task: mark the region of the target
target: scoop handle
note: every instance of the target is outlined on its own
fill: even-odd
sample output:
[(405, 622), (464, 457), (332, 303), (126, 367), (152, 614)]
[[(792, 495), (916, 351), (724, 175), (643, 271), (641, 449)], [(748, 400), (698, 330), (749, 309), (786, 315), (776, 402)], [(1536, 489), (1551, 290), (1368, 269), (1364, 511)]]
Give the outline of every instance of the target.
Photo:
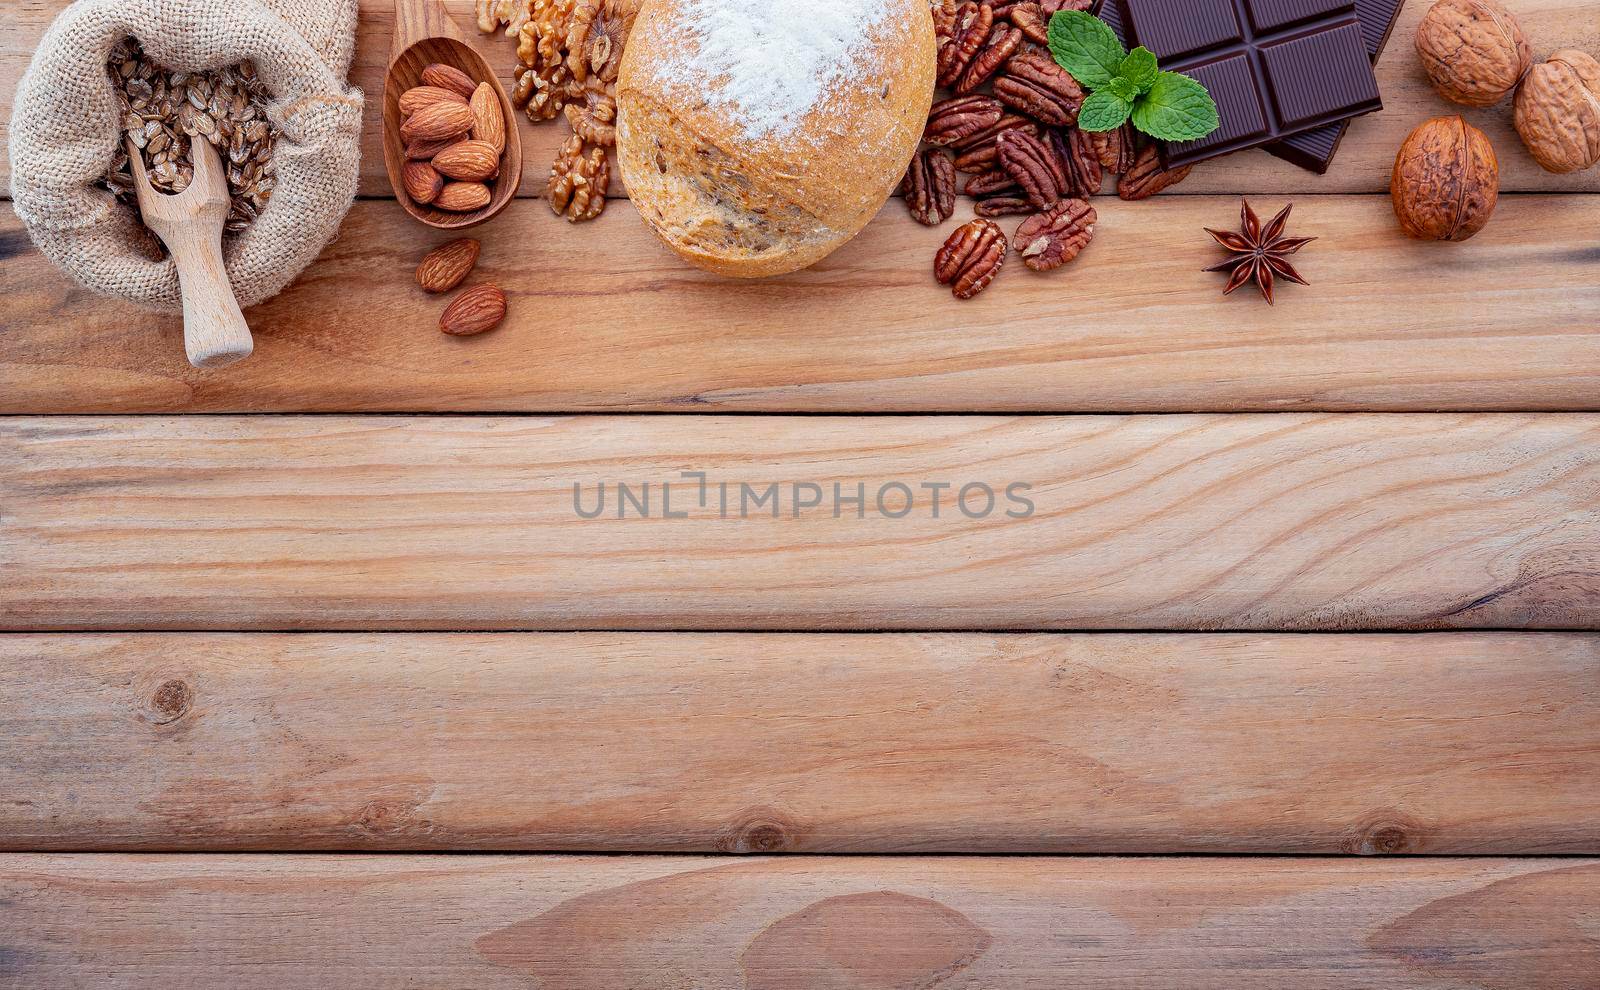
[(221, 247), (221, 229), (206, 230), (204, 224), (191, 223), (178, 226), (163, 238), (178, 271), (183, 305), (185, 348), (190, 363), (198, 368), (219, 368), (247, 357), (253, 352), (253, 339), (226, 274)]
[(465, 36), (441, 0), (395, 0), (394, 8), (395, 26), (392, 38), (390, 61), (391, 66), (406, 51), (417, 43), (434, 38), (446, 38), (466, 44)]

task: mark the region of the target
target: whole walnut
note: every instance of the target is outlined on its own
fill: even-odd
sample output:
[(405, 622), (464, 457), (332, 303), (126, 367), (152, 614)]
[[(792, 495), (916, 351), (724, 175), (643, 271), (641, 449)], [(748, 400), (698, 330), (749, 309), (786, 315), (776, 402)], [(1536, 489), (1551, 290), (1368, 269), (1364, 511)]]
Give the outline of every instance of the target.
[(1497, 203), (1499, 178), (1497, 159), (1487, 136), (1457, 115), (1431, 119), (1415, 129), (1399, 149), (1392, 175), (1391, 192), (1396, 215), (1404, 231), (1411, 237), (1427, 240), (1464, 241), (1479, 232), (1488, 222)]
[(1496, 0), (1438, 0), (1419, 23), (1415, 45), (1425, 70), (1437, 91), (1448, 100), (1470, 106), (1485, 107), (1496, 105), (1509, 95), (1532, 64), (1532, 54), (1518, 21)]
[(1515, 103), (1515, 126), (1528, 150), (1545, 170), (1559, 174), (1587, 169), (1600, 162), (1600, 61), (1581, 51), (1563, 50), (1555, 53), (1545, 62), (1530, 70), (1517, 92)]

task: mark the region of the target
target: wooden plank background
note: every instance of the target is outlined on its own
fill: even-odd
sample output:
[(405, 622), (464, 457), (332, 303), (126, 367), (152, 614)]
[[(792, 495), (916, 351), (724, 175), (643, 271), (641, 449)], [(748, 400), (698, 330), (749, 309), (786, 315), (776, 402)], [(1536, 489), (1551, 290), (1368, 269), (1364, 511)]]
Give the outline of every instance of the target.
[(1474, 860), (882, 858), (497, 857), (0, 856), (0, 891), (12, 899), (9, 929), (0, 936), (0, 987), (137, 988), (159, 985), (273, 989), (349, 988), (612, 990), (621, 987), (781, 990), (950, 986), (1059, 990), (1061, 986), (1202, 990), (1279, 987), (1432, 990), (1594, 987), (1597, 957), (1594, 906), (1600, 899), (1600, 860)]
[[(1167, 629), (1600, 628), (1600, 418), (1584, 415), (1281, 415), (1049, 417), (837, 417), (251, 417), (15, 418), (0, 420), (1, 614), (8, 629)], [(976, 520), (957, 512), (955, 492), (977, 482), (997, 493), (993, 510)], [(618, 482), (638, 495), (647, 481), (655, 491), (650, 518), (619, 509)], [(821, 507), (795, 512), (794, 483), (813, 483)], [(603, 483), (610, 493), (604, 518), (581, 519), (573, 501), (594, 512)], [(834, 484), (846, 495), (865, 485), (865, 507), (834, 502)], [(924, 483), (948, 483), (939, 519)], [(686, 470), (707, 473), (707, 502), (702, 506)], [(906, 496), (883, 486), (904, 484), (920, 506), (901, 518)], [(1022, 482), (1032, 511), (1002, 494)], [(669, 519), (661, 483), (677, 482)], [(778, 501), (747, 508), (776, 483)], [(729, 518), (721, 518), (721, 484), (729, 483)], [(970, 493), (970, 512), (985, 513), (981, 490)]]
[(760, 635), (742, 634), (172, 635), (0, 636), (0, 761), (10, 779), (0, 799), (0, 849), (57, 850), (522, 850), (752, 852), (1024, 852), (1563, 853), (1600, 847), (1600, 637), (1463, 633), (1419, 635)]
[[(1148, 204), (1101, 199), (1096, 243), (1054, 277), (1011, 270), (978, 302), (957, 305), (927, 273), (942, 233), (914, 226), (898, 203), (818, 269), (765, 283), (719, 282), (677, 263), (619, 197), (597, 224), (568, 226), (531, 197), (485, 230), (480, 275), (512, 290), (508, 325), (472, 341), (436, 333), (440, 302), (410, 287), (415, 260), (439, 239), (402, 220), (382, 176), (376, 99), (393, 18), (389, 0), (363, 0), (353, 81), (370, 96), (361, 195), (337, 240), (289, 292), (250, 313), (259, 351), (242, 366), (203, 374), (183, 365), (177, 320), (91, 297), (34, 253), (8, 202), (0, 205), (0, 773), (0, 988), (547, 988), (553, 990), (1004, 988), (1600, 990), (1600, 860), (1539, 857), (1600, 851), (1600, 443), (1600, 170), (1551, 177), (1519, 147), (1507, 108), (1463, 111), (1496, 145), (1504, 195), (1492, 225), (1467, 245), (1414, 244), (1398, 235), (1385, 193), (1396, 146), (1421, 119), (1460, 110), (1431, 93), (1409, 48), (1427, 0), (1411, 0), (1379, 69), (1387, 110), (1354, 123), (1333, 173), (1320, 179), (1257, 152), (1230, 157)], [(672, 481), (695, 469), (734, 483), (1031, 482), (1032, 518), (835, 519), (828, 508), (793, 517), (579, 520), (571, 486)], [(1204, 226), (1231, 225), (1242, 193), (1268, 211), (1293, 198), (1309, 287), (1286, 287), (1276, 308), (1221, 295)], [(21, 70), (64, 0), (0, 0), (0, 147)], [(1564, 46), (1600, 52), (1595, 0), (1509, 0), (1539, 57)], [(526, 197), (537, 196), (565, 125), (523, 125)], [(1424, 857), (969, 857), (976, 853), (1417, 853)], [(630, 416), (617, 412), (954, 413), (948, 416)], [(576, 855), (580, 852), (859, 853), (849, 856)], [(473, 38), (509, 80), (510, 42)], [(317, 416), (128, 416), (175, 413), (330, 413)], [(495, 850), (567, 855), (414, 855)]]
[(194, 370), (184, 359), (180, 321), (107, 302), (71, 285), (31, 248), (14, 220), (0, 221), (0, 292), (9, 302), (0, 330), (0, 412), (603, 410), (1055, 411), (1600, 409), (1600, 196), (1507, 197), (1487, 232), (1464, 245), (1419, 244), (1399, 234), (1386, 197), (1315, 197), (1297, 204), (1295, 231), (1320, 238), (1304, 252), (1303, 270), (1313, 287), (1287, 286), (1276, 307), (1220, 293), (1221, 277), (1199, 271), (1217, 252), (1200, 228), (1236, 224), (1238, 207), (1232, 198), (1186, 197), (1131, 204), (1104, 198), (1095, 242), (1073, 267), (1043, 277), (1016, 265), (981, 299), (959, 304), (928, 273), (940, 235), (915, 224), (895, 202), (856, 241), (812, 270), (762, 283), (731, 282), (689, 269), (664, 251), (622, 202), (593, 224), (573, 227), (529, 206), (517, 209), (484, 230), (479, 275), (510, 290), (510, 318), (492, 335), (462, 340), (436, 331), (442, 300), (424, 295), (411, 280), (417, 258), (433, 243), (391, 202), (360, 202), (323, 258), (288, 292), (250, 313), (258, 348), (251, 360), (221, 371)]

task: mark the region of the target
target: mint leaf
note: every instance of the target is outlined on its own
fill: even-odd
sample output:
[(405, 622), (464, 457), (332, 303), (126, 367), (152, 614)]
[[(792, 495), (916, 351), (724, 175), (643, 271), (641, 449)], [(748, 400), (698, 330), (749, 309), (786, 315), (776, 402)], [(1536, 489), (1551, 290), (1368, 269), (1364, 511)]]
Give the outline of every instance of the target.
[(1054, 60), (1082, 86), (1091, 91), (1080, 111), (1078, 127), (1096, 133), (1113, 129), (1131, 117), (1136, 128), (1158, 139), (1173, 141), (1195, 140), (1212, 132), (1220, 125), (1215, 103), (1200, 82), (1177, 73), (1160, 71), (1155, 55), (1143, 46), (1127, 53), (1107, 23), (1085, 12), (1066, 10), (1055, 13), (1049, 21), (1048, 44)]
[(1050, 18), (1048, 30), (1049, 49), (1055, 61), (1082, 85), (1090, 89), (1098, 89), (1107, 85), (1115, 75), (1126, 54), (1115, 34), (1105, 22), (1083, 11), (1059, 11)]
[(1196, 80), (1174, 72), (1161, 71), (1147, 94), (1134, 103), (1131, 114), (1134, 125), (1140, 130), (1156, 138), (1169, 141), (1194, 140), (1208, 135), (1219, 126), (1217, 108), (1209, 93)]
[(1117, 97), (1109, 87), (1095, 92), (1087, 97), (1081, 107), (1077, 126), (1082, 130), (1088, 132), (1098, 132), (1114, 130), (1127, 120), (1133, 107), (1133, 101)]
[(1139, 93), (1147, 93), (1158, 79), (1158, 68), (1156, 56), (1146, 48), (1141, 46), (1136, 48), (1123, 59), (1118, 69), (1118, 76), (1126, 80), (1134, 86)]

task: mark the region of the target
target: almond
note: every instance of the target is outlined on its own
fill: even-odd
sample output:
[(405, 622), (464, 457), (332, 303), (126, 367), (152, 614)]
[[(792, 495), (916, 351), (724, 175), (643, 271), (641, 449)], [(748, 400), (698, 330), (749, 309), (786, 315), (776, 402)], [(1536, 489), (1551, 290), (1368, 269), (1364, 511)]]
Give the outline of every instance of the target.
[(507, 301), (504, 293), (496, 286), (489, 284), (479, 284), (464, 290), (447, 306), (440, 319), (440, 330), (448, 335), (467, 336), (479, 334), (494, 328), (502, 322), (506, 315)]
[(430, 293), (439, 293), (449, 291), (461, 284), (472, 270), (479, 255), (480, 244), (476, 239), (461, 238), (446, 243), (434, 249), (423, 258), (416, 271), (416, 281), (423, 290)]
[(433, 167), (443, 175), (450, 178), (470, 182), (480, 182), (495, 178), (499, 169), (499, 154), (492, 144), (477, 140), (469, 140), (454, 144), (437, 154), (432, 161)]
[(454, 138), (447, 138), (442, 140), (434, 141), (412, 140), (407, 143), (404, 152), (406, 159), (416, 161), (429, 161), (441, 151), (457, 142)]
[(465, 102), (460, 95), (452, 90), (429, 86), (419, 86), (408, 90), (402, 94), (398, 102), (398, 107), (401, 114), (407, 116), (413, 114), (425, 106), (440, 102)]
[(469, 75), (457, 68), (441, 63), (432, 63), (425, 67), (421, 75), (422, 84), (430, 86), (451, 90), (457, 93), (464, 99), (470, 99), (476, 88), (476, 84)]
[(472, 111), (466, 103), (448, 102), (437, 102), (423, 107), (410, 116), (401, 126), (401, 138), (409, 143), (414, 140), (435, 141), (456, 137), (468, 133), (474, 122)]
[(480, 83), (469, 102), (475, 119), (471, 134), (474, 140), (486, 142), (493, 146), (497, 154), (503, 152), (506, 142), (506, 123), (497, 94), (489, 83)]
[(492, 198), (488, 187), (482, 183), (474, 182), (448, 182), (431, 204), (437, 208), (455, 212), (468, 212), (480, 209), (488, 205)]
[(403, 169), (403, 185), (408, 196), (417, 204), (430, 204), (436, 199), (444, 184), (444, 179), (428, 162), (407, 161)]

